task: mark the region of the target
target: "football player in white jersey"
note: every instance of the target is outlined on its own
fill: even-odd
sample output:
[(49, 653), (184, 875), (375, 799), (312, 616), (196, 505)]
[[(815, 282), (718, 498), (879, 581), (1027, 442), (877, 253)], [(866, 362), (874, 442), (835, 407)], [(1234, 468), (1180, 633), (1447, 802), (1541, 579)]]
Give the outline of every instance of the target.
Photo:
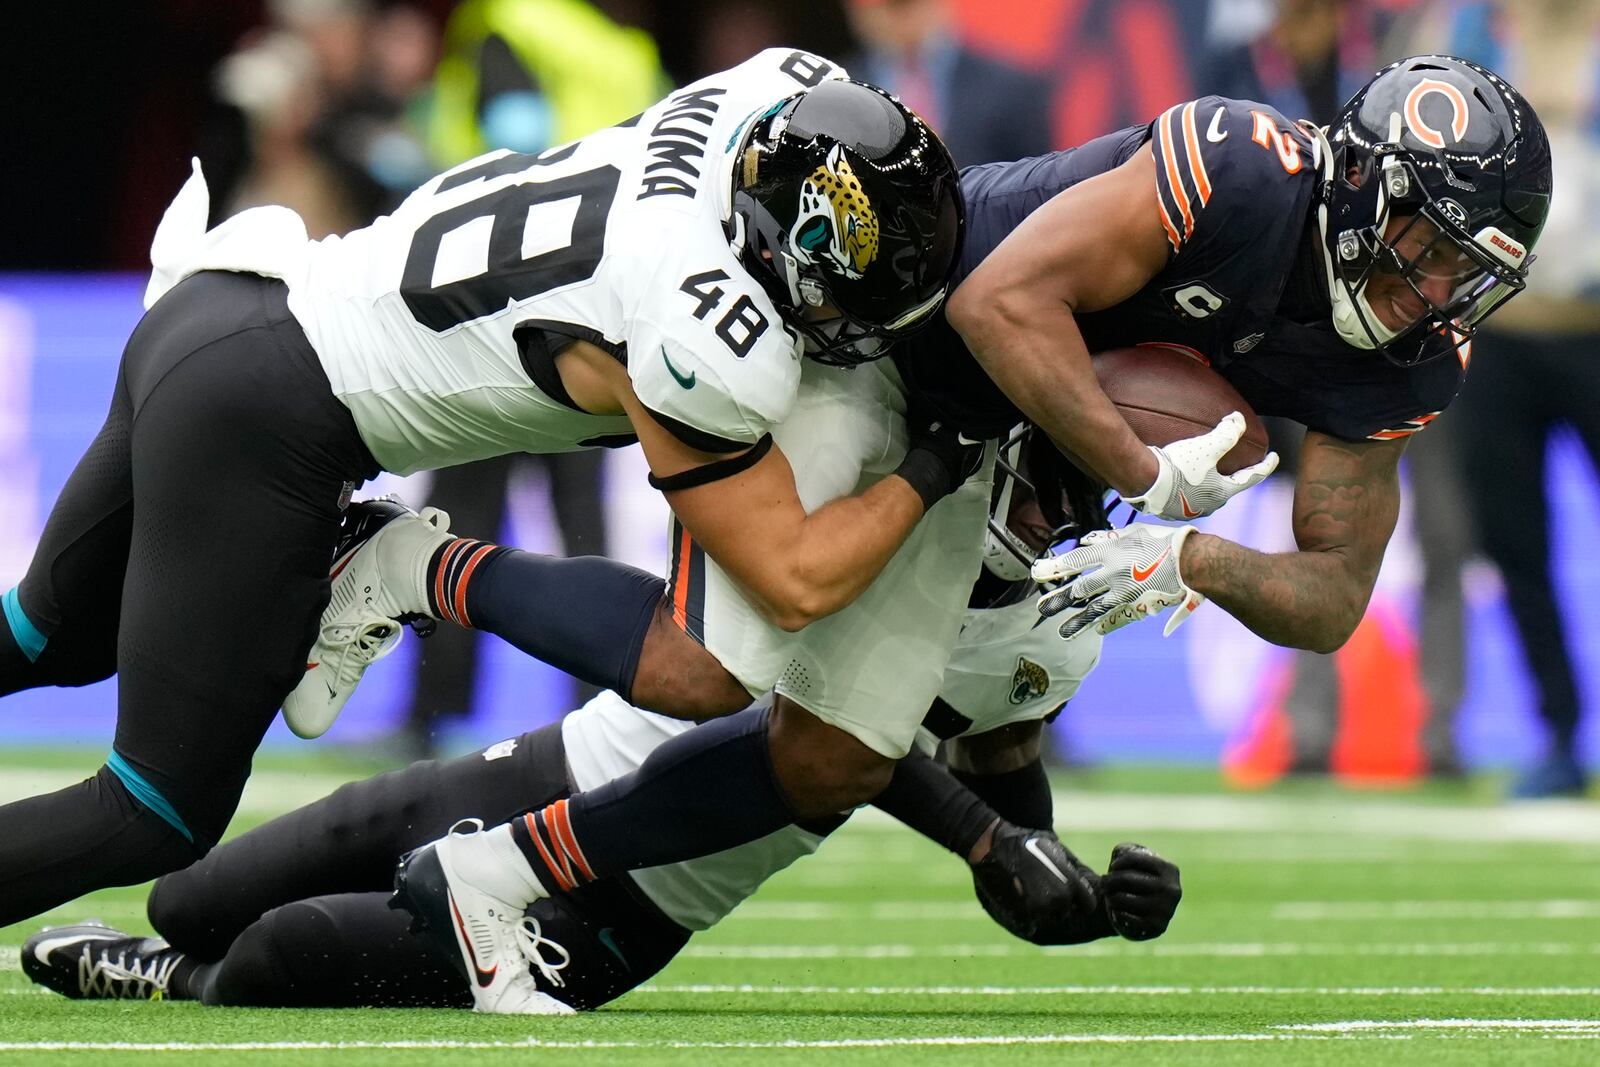
[[(425, 762), (351, 786), (223, 845), (198, 864), (158, 881), (148, 911), (160, 938), (132, 937), (95, 924), (41, 931), (23, 949), (23, 968), (35, 981), (72, 997), (167, 997), (238, 1006), (465, 1006), (473, 1003), (456, 962), (407, 930), (407, 916), (385, 907), (392, 862), (462, 818), (494, 820), (631, 772), (658, 746), (690, 729), (692, 724), (643, 711), (608, 691), (554, 725), (449, 762)], [(1103, 878), (1083, 864), (1054, 836), (1050, 789), (1038, 759), (1039, 734), (1100, 658), (1097, 634), (1066, 643), (1037, 621), (1027, 567), (1043, 542), (1080, 531), (1036, 503), (1027, 478), (1005, 479), (995, 494), (995, 536), (940, 695), (926, 714), (915, 748), (875, 804), (969, 861), (981, 904), (1007, 930), (1038, 945), (1079, 943), (1116, 934), (1139, 941), (1164, 933), (1181, 895), (1177, 868), (1141, 846), (1119, 845)], [(536, 995), (522, 1009), (555, 1013), (596, 1008), (650, 978), (697, 932), (720, 921), (773, 874), (816, 850), (842, 817), (794, 825), (714, 856), (617, 875), (534, 905), (520, 927)], [(1078, 492), (1072, 511), (1098, 527), (1104, 519), (1094, 492)], [(947, 742), (951, 771), (929, 759), (940, 739)], [(1022, 468), (1020, 442), (1006, 470)]]
[[(501, 152), (466, 163), (424, 185), (393, 214), (349, 235), (311, 243), (294, 213), (273, 206), (245, 211), (207, 232), (208, 192), (198, 170), (168, 210), (154, 238), (147, 313), (128, 341), (107, 421), (57, 500), (23, 582), (0, 598), (0, 693), (119, 676), (117, 732), (105, 767), (82, 785), (0, 807), (0, 924), (14, 922), (100, 886), (139, 882), (203, 857), (231, 819), (262, 732), (310, 666), (342, 507), (351, 485), (386, 469), (402, 473), (513, 451), (554, 451), (638, 439), (687, 529), (778, 623), (793, 626), (841, 607), (871, 583), (924, 513), (961, 482), (972, 461), (950, 435), (908, 434), (895, 375), (886, 365), (833, 383), (842, 396), (865, 391), (897, 406), (848, 409), (879, 452), (874, 481), (849, 500), (800, 499), (790, 462), (767, 436), (795, 407), (805, 366), (868, 360), (930, 315), (942, 299), (962, 233), (954, 164), (927, 126), (881, 91), (847, 81), (834, 63), (782, 48), (678, 91), (629, 122), (534, 157)], [(640, 595), (627, 576), (599, 594), (620, 601)], [(549, 588), (594, 587), (567, 569), (554, 573)]]

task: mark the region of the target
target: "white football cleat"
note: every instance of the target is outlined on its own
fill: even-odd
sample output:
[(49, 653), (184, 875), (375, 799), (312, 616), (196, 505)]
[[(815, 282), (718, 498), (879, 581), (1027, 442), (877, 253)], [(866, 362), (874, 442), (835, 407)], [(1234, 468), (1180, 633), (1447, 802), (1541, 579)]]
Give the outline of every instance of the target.
[[(453, 947), (458, 965), (469, 981), (476, 1011), (499, 1014), (575, 1015), (575, 1009), (540, 989), (532, 972), (535, 967), (553, 988), (565, 985), (560, 972), (570, 963), (570, 954), (559, 944), (542, 936), (537, 920), (526, 916), (524, 909), (470, 883), (461, 873), (460, 851), (484, 846), (481, 820), (469, 819), (456, 824), (446, 836), (404, 856), (397, 870), (391, 907), (406, 909), (414, 917), (413, 931), (430, 937), (447, 952)], [(542, 952), (548, 946), (556, 959), (547, 959)]]
[(332, 586), (329, 604), (323, 613), (318, 638), (307, 656), (305, 675), (283, 702), (283, 719), (296, 735), (309, 740), (320, 736), (332, 726), (369, 666), (395, 649), (403, 636), (402, 622), (431, 619), (425, 588), (427, 566), (433, 552), (448, 540), (449, 515), (430, 507), (416, 513), (391, 497), (352, 503), (347, 510), (330, 573)]

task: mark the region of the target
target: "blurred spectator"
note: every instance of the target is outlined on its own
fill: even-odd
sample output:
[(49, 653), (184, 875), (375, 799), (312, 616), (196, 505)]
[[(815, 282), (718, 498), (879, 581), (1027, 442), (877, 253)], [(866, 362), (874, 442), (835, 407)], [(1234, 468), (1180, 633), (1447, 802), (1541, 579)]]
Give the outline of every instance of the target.
[(1552, 145), (1555, 193), (1529, 290), (1498, 312), (1472, 346), (1470, 372), (1460, 400), (1460, 423), (1474, 427), (1463, 441), (1461, 470), (1482, 548), (1504, 575), (1508, 604), (1538, 693), (1538, 711), (1549, 733), (1549, 750), (1513, 785), (1514, 796), (1581, 795), (1588, 783), (1575, 751), (1581, 704), (1561, 608), (1564, 600), (1551, 577), (1550, 516), (1545, 492), (1546, 452), (1552, 433), (1564, 425), (1573, 429), (1592, 460), (1600, 460), (1600, 273), (1600, 2), (1592, 0), (1516, 0), (1516, 3), (1442, 3), (1423, 25), (1425, 41), (1482, 63), (1506, 77), (1521, 90), (1543, 120)]
[(948, 0), (848, 0), (847, 11), (864, 53), (846, 62), (852, 76), (887, 88), (936, 129), (960, 166), (1015, 159), (1044, 153), (1051, 148), (1049, 112), (1052, 88), (1049, 81), (967, 48), (955, 38)]
[[(437, 71), (428, 136), (438, 167), (448, 167), (496, 147), (534, 154), (630, 117), (656, 101), (667, 88), (653, 41), (644, 31), (615, 22), (601, 8), (579, 0), (465, 0), (452, 13), (445, 32), (445, 50)], [(518, 465), (537, 462), (545, 469), (565, 553), (604, 555), (608, 548), (602, 501), (603, 452), (594, 450), (535, 457), (502, 457), (439, 471), (428, 502), (449, 512), (455, 529), (494, 539), (507, 518), (507, 491)], [(470, 713), (479, 670), (480, 636), (468, 631), (444, 628), (422, 644), (411, 705), (400, 738), (407, 757), (418, 758), (433, 754), (439, 720)], [(574, 681), (576, 701), (586, 701), (595, 690)]]
[(1378, 43), (1387, 27), (1384, 15), (1362, 0), (1277, 0), (1273, 20), (1258, 37), (1233, 46), (1211, 48), (1199, 64), (1196, 91), (1265, 102), (1291, 118), (1309, 118), (1326, 126), (1346, 100), (1388, 60), (1379, 60)]
[(431, 168), (406, 109), (431, 74), (435, 44), (432, 26), (418, 10), (399, 4), (378, 15), (365, 0), (274, 0), (269, 6), (273, 26), (252, 36), (220, 65), (215, 76), (216, 94), (237, 122), (214, 125), (204, 155), (213, 190), (213, 210), (217, 219), (257, 204), (280, 203), (299, 212), (313, 238), (342, 233), (370, 222), (431, 173)]
[(1204, 49), (1210, 5), (1202, 0), (1078, 0), (1065, 4), (1054, 55), (1046, 68), (1055, 81), (1053, 142), (1057, 145), (1076, 145), (1123, 126), (1150, 121), (1166, 108), (1193, 96), (1194, 70), (1190, 59)]

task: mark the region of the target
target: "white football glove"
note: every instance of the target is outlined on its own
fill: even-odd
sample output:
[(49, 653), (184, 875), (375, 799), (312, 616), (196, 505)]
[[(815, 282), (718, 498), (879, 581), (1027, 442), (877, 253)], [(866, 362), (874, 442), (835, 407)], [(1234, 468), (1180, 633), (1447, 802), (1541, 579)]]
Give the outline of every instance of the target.
[(1241, 438), (1246, 427), (1245, 418), (1238, 412), (1231, 412), (1212, 430), (1202, 435), (1177, 441), (1164, 446), (1148, 446), (1157, 458), (1159, 469), (1154, 483), (1141, 496), (1123, 498), (1126, 503), (1142, 512), (1166, 519), (1181, 521), (1200, 517), (1218, 510), (1234, 495), (1259, 483), (1276, 469), (1280, 457), (1270, 451), (1262, 461), (1230, 475), (1221, 474), (1217, 469), (1218, 462)]
[(1070, 639), (1090, 628), (1102, 636), (1139, 619), (1155, 615), (1170, 606), (1178, 605), (1163, 631), (1169, 636), (1205, 599), (1185, 584), (1178, 569), (1182, 546), (1194, 526), (1168, 527), (1138, 522), (1117, 531), (1096, 531), (1085, 536), (1073, 551), (1039, 560), (1032, 567), (1032, 578), (1042, 583), (1067, 583), (1042, 595), (1037, 606), (1042, 617), (1050, 617), (1068, 609), (1078, 609), (1058, 628), (1062, 639)]

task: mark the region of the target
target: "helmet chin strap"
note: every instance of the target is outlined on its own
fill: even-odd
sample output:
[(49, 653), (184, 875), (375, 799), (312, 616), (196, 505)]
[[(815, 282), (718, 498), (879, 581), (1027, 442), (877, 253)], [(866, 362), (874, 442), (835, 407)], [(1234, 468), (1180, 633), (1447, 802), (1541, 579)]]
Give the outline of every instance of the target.
[[(1325, 200), (1316, 207), (1320, 243), (1332, 309), (1331, 322), (1342, 340), (1353, 347), (1370, 350), (1397, 337), (1401, 331), (1390, 330), (1375, 313), (1365, 295), (1365, 285), (1352, 295), (1339, 275), (1328, 238), (1328, 208)], [(1323, 182), (1334, 181), (1334, 153), (1324, 128), (1303, 120), (1301, 124), (1312, 140), (1312, 163), (1319, 169)], [(1376, 226), (1381, 234), (1385, 226), (1388, 207), (1384, 186), (1379, 180)], [(1395, 113), (1391, 118), (1391, 141), (1399, 140), (1401, 117)]]

